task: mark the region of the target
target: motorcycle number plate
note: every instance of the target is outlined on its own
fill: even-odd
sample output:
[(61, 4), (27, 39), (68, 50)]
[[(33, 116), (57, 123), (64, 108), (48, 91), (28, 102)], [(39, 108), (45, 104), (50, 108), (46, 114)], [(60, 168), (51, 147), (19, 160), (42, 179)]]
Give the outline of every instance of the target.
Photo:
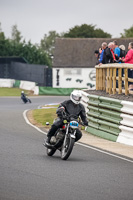
[(71, 121), (70, 123), (70, 127), (74, 128), (78, 128), (78, 124), (79, 126), (78, 122), (74, 121)]

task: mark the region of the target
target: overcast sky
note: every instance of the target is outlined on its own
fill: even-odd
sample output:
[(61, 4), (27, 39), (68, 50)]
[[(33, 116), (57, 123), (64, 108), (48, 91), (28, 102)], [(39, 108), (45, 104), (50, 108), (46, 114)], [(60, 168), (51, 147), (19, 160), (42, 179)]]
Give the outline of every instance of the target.
[(30, 38), (32, 43), (39, 43), (42, 38), (46, 34), (50, 31), (54, 30), (59, 33), (69, 31), (69, 29), (76, 25), (87, 24), (91, 24), (96, 25), (97, 28), (100, 28), (109, 33), (114, 37), (120, 37), (120, 33), (123, 33), (125, 28), (126, 29), (130, 28), (133, 24), (133, 0), (0, 0), (0, 21), (2, 25), (2, 29), (7, 37), (11, 37), (11, 27), (17, 23), (18, 29), (27, 42)]

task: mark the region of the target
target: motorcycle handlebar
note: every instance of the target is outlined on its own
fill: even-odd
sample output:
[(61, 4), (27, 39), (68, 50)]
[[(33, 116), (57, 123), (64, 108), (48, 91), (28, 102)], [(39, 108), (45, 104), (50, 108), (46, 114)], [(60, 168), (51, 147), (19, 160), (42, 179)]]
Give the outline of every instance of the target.
[(67, 120), (69, 122), (73, 120), (76, 120), (80, 125), (85, 126), (85, 125), (80, 119), (78, 120), (76, 115), (68, 115), (65, 113), (64, 112), (63, 120)]

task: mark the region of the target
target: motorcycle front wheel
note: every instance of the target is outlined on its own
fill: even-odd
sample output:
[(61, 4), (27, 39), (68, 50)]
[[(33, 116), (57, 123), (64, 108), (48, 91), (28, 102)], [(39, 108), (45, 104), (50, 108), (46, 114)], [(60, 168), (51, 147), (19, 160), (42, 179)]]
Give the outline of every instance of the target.
[(32, 100), (28, 99), (29, 103), (31, 103), (31, 101)]
[(53, 156), (56, 151), (56, 149), (48, 149), (47, 147), (46, 152), (48, 156)]
[(67, 160), (71, 153), (72, 152), (75, 141), (75, 139), (70, 137), (70, 136), (66, 138), (66, 142), (63, 143), (63, 146), (61, 152), (61, 159), (63, 160)]

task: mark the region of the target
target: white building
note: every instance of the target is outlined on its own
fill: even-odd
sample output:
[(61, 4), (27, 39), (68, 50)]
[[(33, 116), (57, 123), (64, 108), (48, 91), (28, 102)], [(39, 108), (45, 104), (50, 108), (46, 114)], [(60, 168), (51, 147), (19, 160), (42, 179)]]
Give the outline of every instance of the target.
[(53, 87), (56, 88), (89, 88), (95, 89), (96, 72), (94, 67), (96, 62), (96, 60), (93, 49), (91, 49), (91, 45), (90, 42), (92, 42), (92, 39), (80, 38), (58, 38), (56, 40), (54, 53), (53, 64)]

